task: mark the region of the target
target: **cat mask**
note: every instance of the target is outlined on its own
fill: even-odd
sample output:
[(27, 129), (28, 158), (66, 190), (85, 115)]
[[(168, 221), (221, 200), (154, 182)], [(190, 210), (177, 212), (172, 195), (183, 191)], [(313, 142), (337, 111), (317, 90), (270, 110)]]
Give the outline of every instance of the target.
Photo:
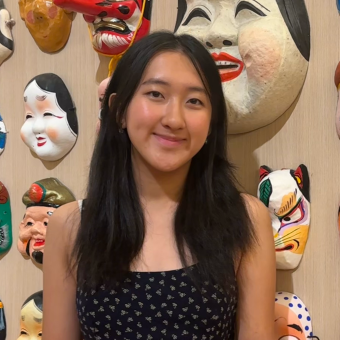
[(299, 264), (303, 255), (308, 237), (310, 221), (310, 215), (309, 178), (308, 171), (305, 165), (301, 165), (295, 170), (285, 169), (273, 171), (266, 166), (260, 166), (260, 182), (258, 188), (258, 198), (268, 207), (271, 218), (275, 244), (277, 269), (295, 269)]

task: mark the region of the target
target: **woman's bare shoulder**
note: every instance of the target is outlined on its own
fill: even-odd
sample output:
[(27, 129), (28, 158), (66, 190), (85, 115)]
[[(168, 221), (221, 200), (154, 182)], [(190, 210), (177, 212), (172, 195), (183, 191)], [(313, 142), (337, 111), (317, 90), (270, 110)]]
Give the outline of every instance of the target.
[(64, 246), (64, 248), (69, 255), (71, 250), (73, 247), (75, 238), (77, 234), (79, 228), (81, 215), (80, 211), (81, 207), (80, 201), (75, 201), (61, 206), (55, 210), (49, 220), (47, 231), (49, 238), (59, 242), (60, 246)]

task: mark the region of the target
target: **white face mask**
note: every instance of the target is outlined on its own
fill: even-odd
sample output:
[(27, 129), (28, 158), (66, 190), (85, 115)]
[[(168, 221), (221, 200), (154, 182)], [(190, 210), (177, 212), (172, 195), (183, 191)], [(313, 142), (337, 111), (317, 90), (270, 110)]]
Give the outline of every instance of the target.
[(56, 93), (47, 91), (40, 88), (35, 80), (29, 84), (24, 93), (25, 103), (25, 110), (26, 120), (21, 129), (21, 137), (24, 142), (40, 159), (48, 161), (55, 161), (60, 159), (66, 155), (73, 147), (77, 138), (77, 134), (71, 129), (67, 118), (67, 114), (60, 106), (57, 99)]
[[(250, 131), (271, 123), (290, 107), (300, 92), (304, 82), (308, 66), (308, 62), (299, 51), (282, 15), (276, 0), (186, 0), (186, 10), (177, 30), (177, 34), (189, 34), (200, 40), (213, 56), (219, 69), (220, 73), (228, 111), (229, 128), (228, 132), (232, 134)], [(309, 25), (307, 13), (303, 19)], [(304, 0), (299, 0), (299, 6), (304, 5)]]
[(13, 25), (15, 24), (14, 20), (12, 19), (11, 18), (10, 14), (6, 9), (4, 5), (3, 0), (0, 0), (0, 66), (13, 52), (13, 39), (11, 30)]

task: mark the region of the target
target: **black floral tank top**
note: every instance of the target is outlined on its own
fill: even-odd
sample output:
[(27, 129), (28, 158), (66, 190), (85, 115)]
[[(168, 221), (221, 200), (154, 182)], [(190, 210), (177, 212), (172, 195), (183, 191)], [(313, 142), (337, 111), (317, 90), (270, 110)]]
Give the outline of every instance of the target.
[[(97, 290), (83, 291), (78, 287), (76, 301), (79, 320), (84, 340), (127, 339), (131, 340), (142, 339), (153, 339), (157, 340), (166, 339), (197, 339), (234, 340), (234, 332), (237, 298), (237, 291), (236, 284), (231, 286), (227, 295), (216, 285), (205, 283), (202, 289), (202, 294), (197, 290), (184, 270), (180, 270), (157, 272), (132, 272), (132, 278), (127, 278), (117, 290), (107, 290), (104, 284)], [(196, 266), (192, 266), (188, 270), (197, 270)]]
[[(156, 340), (175, 339), (181, 340), (192, 339), (234, 340), (234, 336), (237, 301), (237, 292), (236, 277), (226, 294), (218, 285), (205, 281), (200, 292), (187, 274), (184, 269), (158, 272), (133, 272), (115, 289), (108, 289), (104, 284), (96, 290), (92, 289), (84, 291), (78, 286), (76, 296), (76, 304), (83, 340), (136, 340), (140, 339), (145, 340), (152, 339)], [(198, 271), (198, 266), (194, 265), (188, 268), (189, 271)]]

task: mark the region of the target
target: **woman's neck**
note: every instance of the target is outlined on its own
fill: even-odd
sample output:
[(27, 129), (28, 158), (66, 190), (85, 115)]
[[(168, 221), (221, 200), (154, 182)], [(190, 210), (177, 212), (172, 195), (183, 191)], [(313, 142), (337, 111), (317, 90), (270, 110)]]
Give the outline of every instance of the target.
[(167, 201), (168, 202), (178, 203), (181, 197), (190, 165), (190, 163), (186, 164), (180, 168), (170, 172), (165, 172), (159, 171), (151, 167), (140, 155), (136, 152), (132, 154), (132, 162), (135, 180), (139, 194), (143, 203), (159, 203)]

